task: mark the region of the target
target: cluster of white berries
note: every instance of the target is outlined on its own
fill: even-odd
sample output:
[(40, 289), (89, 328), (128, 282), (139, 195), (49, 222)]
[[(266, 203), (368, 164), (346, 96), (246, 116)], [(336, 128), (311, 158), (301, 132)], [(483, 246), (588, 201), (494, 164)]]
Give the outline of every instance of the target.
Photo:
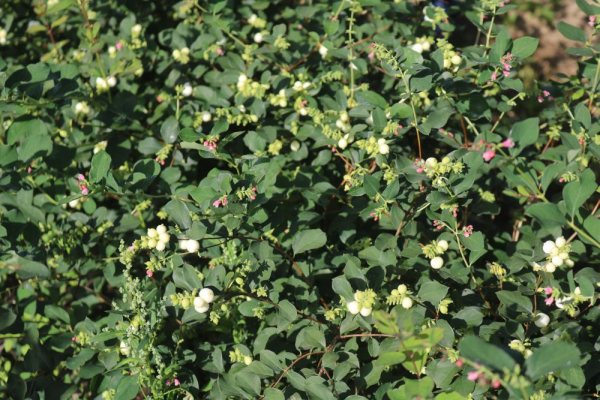
[(186, 82), (183, 86), (181, 93), (184, 97), (188, 97), (192, 95), (193, 93), (193, 88), (189, 82)]
[(567, 243), (564, 237), (561, 236), (554, 241), (549, 240), (544, 243), (542, 248), (544, 252), (548, 255), (548, 261), (542, 268), (545, 272), (553, 273), (556, 269), (556, 267), (559, 267), (565, 264), (570, 267), (574, 267), (574, 263), (569, 257), (570, 246)]
[(189, 56), (190, 52), (190, 48), (185, 47), (180, 50), (178, 49), (173, 50), (172, 55), (174, 59), (182, 64), (187, 64), (189, 61), (190, 57)]
[(90, 108), (86, 102), (77, 102), (75, 106), (75, 112), (78, 114), (84, 114), (86, 115), (90, 113)]
[(404, 284), (400, 284), (397, 288), (397, 289), (392, 290), (391, 295), (394, 297), (398, 297), (402, 298), (401, 303), (402, 307), (406, 309), (410, 309), (413, 305), (413, 301), (408, 295), (408, 289), (406, 285)]
[(369, 289), (365, 291), (356, 291), (354, 294), (354, 301), (347, 303), (347, 309), (351, 314), (355, 315), (359, 313), (364, 317), (368, 317), (372, 312), (373, 306), (375, 302), (376, 298), (375, 291)]
[(311, 83), (310, 82), (306, 82), (296, 81), (293, 86), (293, 89), (298, 92), (304, 90), (308, 89), (311, 85)]
[(193, 301), (194, 309), (199, 313), (204, 313), (208, 311), (210, 307), (210, 303), (214, 302), (214, 293), (211, 289), (207, 288), (200, 289), (200, 291), (198, 296), (194, 298), (194, 303)]
[(339, 118), (336, 122), (336, 127), (341, 130), (345, 133), (349, 132), (351, 128), (351, 126), (349, 122), (349, 117), (348, 113), (344, 111), (344, 112), (341, 113)]
[(200, 247), (200, 245), (199, 241), (191, 239), (183, 239), (179, 240), (179, 248), (182, 250), (188, 251), (189, 252), (194, 253), (198, 251)]
[(338, 143), (338, 147), (342, 149), (345, 149), (348, 145), (354, 141), (354, 138), (349, 135), (351, 134), (346, 134), (341, 138), (339, 139)]
[(96, 87), (99, 92), (107, 91), (109, 87), (113, 87), (117, 85), (117, 80), (114, 76), (110, 76), (105, 79), (101, 77), (97, 77), (95, 83), (96, 83)]
[(166, 247), (166, 245), (170, 240), (170, 236), (167, 232), (166, 226), (162, 225), (157, 226), (156, 229), (152, 228), (148, 229), (147, 234), (149, 239), (147, 243), (149, 248), (155, 248), (159, 251), (163, 251)]
[[(431, 259), (430, 262), (431, 267), (436, 270), (442, 268), (444, 261), (442, 257), (440, 256), (436, 256)], [(438, 253), (444, 254), (447, 249), (448, 249), (449, 245), (447, 241), (445, 240), (439, 240), (441, 241), (437, 241)]]

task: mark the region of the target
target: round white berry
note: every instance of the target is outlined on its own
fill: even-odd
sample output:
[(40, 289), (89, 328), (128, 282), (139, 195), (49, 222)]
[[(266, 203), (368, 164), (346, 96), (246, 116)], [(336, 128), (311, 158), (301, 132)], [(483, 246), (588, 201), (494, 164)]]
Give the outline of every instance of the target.
[(421, 44), (424, 51), (429, 51), (430, 47), (431, 46), (429, 42), (426, 41)]
[(544, 253), (549, 254), (550, 254), (551, 250), (555, 248), (556, 246), (554, 242), (550, 240), (545, 242), (544, 242), (543, 246), (542, 250), (543, 248)]
[(199, 313), (204, 313), (208, 311), (210, 307), (210, 305), (205, 303), (202, 307), (194, 307), (195, 310)]
[(577, 295), (581, 295), (581, 291), (580, 287), (576, 287), (573, 293)]
[(566, 259), (565, 262), (566, 265), (570, 267), (573, 267), (574, 265), (574, 261), (570, 259)]
[(306, 116), (308, 114), (308, 110), (307, 109), (303, 107), (303, 108), (300, 109), (300, 113), (302, 116)]
[(557, 238), (555, 242), (557, 247), (561, 248), (562, 247), (566, 245), (566, 240), (565, 238), (561, 236), (562, 237)]
[(109, 76), (107, 79), (108, 86), (113, 87), (115, 87), (117, 83), (117, 79), (113, 76)]
[(439, 246), (445, 251), (447, 251), (449, 247), (449, 243), (445, 240), (441, 240), (437, 242), (438, 246)]
[(544, 270), (549, 273), (554, 273), (556, 269), (556, 264), (555, 266), (552, 262), (548, 262), (544, 267)]
[(372, 308), (368, 308), (364, 307), (360, 310), (360, 314), (364, 317), (368, 317), (372, 312)]
[(199, 296), (207, 303), (212, 303), (214, 299), (214, 291), (209, 288), (204, 288), (199, 292)]
[(157, 241), (154, 239), (152, 238), (148, 240), (148, 247), (151, 248), (155, 248), (157, 245)]
[(421, 44), (417, 43), (410, 46), (410, 48), (414, 51), (420, 54), (423, 52), (423, 48)]
[(538, 313), (534, 322), (534, 323), (537, 327), (542, 328), (546, 327), (549, 323), (550, 319), (549, 316), (543, 313)]
[(259, 32), (254, 35), (254, 39), (255, 43), (261, 43), (263, 40), (263, 34)]
[(129, 356), (130, 352), (130, 348), (125, 342), (121, 341), (120, 346), (120, 350), (121, 354), (125, 356)]
[(212, 117), (211, 113), (207, 111), (204, 111), (202, 115), (202, 120), (203, 122), (207, 122), (211, 121)]
[(328, 51), (328, 49), (324, 46), (322, 44), (319, 48), (319, 52), (322, 57), (325, 57), (327, 55)]
[(442, 257), (437, 256), (432, 259), (431, 258), (430, 264), (432, 268), (437, 270), (438, 269), (442, 268), (444, 261)]
[(425, 161), (425, 165), (429, 168), (434, 168), (436, 167), (438, 163), (437, 159), (430, 157)]
[(413, 305), (413, 302), (411, 298), (407, 297), (402, 300), (402, 307), (406, 309), (410, 309)]
[(147, 230), (147, 236), (151, 238), (154, 238), (158, 236), (157, 230), (153, 228), (151, 228)]
[(459, 65), (461, 63), (462, 59), (460, 56), (456, 55), (451, 58), (451, 63), (454, 65)]
[(556, 247), (552, 249), (551, 248), (550, 255), (553, 256), (558, 256), (560, 254), (560, 250)]
[(199, 308), (205, 306), (206, 304), (206, 302), (202, 297), (198, 296), (194, 298), (193, 304), (195, 308)]
[(68, 203), (71, 208), (76, 208), (79, 202), (79, 199), (75, 199), (73, 200)]
[(198, 251), (200, 247), (200, 243), (196, 240), (191, 240), (191, 239), (187, 241), (186, 246), (186, 250), (189, 252), (194, 253)]
[(181, 92), (184, 97), (188, 97), (192, 95), (193, 91), (193, 88), (190, 83), (185, 83), (183, 86), (182, 92)]
[(165, 243), (165, 244), (169, 242), (170, 240), (170, 235), (167, 233), (160, 233), (159, 236), (159, 242)]
[(397, 289), (400, 294), (404, 294), (406, 293), (408, 289), (406, 285), (404, 284), (400, 284), (402, 285), (399, 285)]
[(163, 242), (158, 242), (156, 245), (156, 249), (159, 251), (164, 251), (166, 247), (166, 244)]
[(564, 260), (568, 259), (569, 258), (569, 254), (565, 252), (563, 252), (558, 255), (558, 256)]
[(389, 153), (389, 146), (385, 143), (379, 145), (379, 150), (380, 154), (384, 155)]
[(293, 141), (290, 146), (291, 150), (295, 152), (299, 150), (300, 148), (300, 143), (297, 141)]
[(354, 315), (358, 314), (360, 311), (359, 303), (356, 301), (352, 301), (347, 304), (347, 308), (350, 313)]
[(338, 147), (342, 149), (345, 149), (348, 145), (348, 143), (346, 139), (344, 138), (340, 138), (338, 142)]
[(560, 256), (553, 256), (551, 260), (553, 264), (554, 264), (558, 267), (563, 265), (564, 261)]
[(165, 225), (162, 224), (156, 227), (156, 231), (158, 234), (162, 234), (167, 232), (167, 229)]
[(182, 240), (179, 240), (179, 249), (182, 250), (187, 250), (187, 248), (188, 240), (184, 239), (180, 239)]

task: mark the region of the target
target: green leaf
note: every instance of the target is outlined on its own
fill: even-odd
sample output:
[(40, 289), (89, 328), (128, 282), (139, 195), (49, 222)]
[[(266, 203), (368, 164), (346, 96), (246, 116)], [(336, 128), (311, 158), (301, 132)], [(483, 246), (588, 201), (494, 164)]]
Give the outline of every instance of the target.
[(557, 205), (553, 203), (535, 203), (526, 208), (525, 213), (535, 218), (540, 224), (548, 229), (559, 227), (566, 224), (566, 220), (563, 213), (562, 213)]
[(600, 15), (600, 7), (590, 4), (585, 0), (576, 0), (576, 3), (578, 6), (585, 14), (590, 15)]
[(329, 36), (331, 36), (335, 34), (339, 28), (340, 24), (339, 19), (332, 20), (328, 19), (324, 19), (324, 27), (325, 33)]
[(22, 279), (28, 279), (36, 277), (40, 279), (46, 279), (50, 277), (50, 272), (47, 266), (38, 262), (20, 257), (18, 259), (18, 264), (16, 265), (17, 271), (17, 275)]
[(122, 400), (130, 400), (134, 399), (137, 395), (140, 387), (138, 383), (138, 374), (134, 375), (127, 375), (123, 377), (116, 389), (115, 398)]
[(466, 336), (459, 344), (460, 355), (472, 361), (497, 370), (502, 370), (506, 368), (512, 371), (516, 364), (516, 363), (512, 357), (506, 352), (500, 348), (477, 337), (473, 336)]
[(556, 341), (543, 345), (533, 353), (530, 357), (525, 360), (526, 373), (534, 382), (552, 372), (557, 372), (561, 370), (577, 367), (580, 360), (580, 351), (574, 344)]
[(499, 300), (507, 306), (519, 312), (523, 312), (531, 314), (533, 309), (533, 306), (530, 299), (524, 296), (517, 292), (509, 291), (497, 291), (496, 294)]
[(66, 310), (60, 307), (52, 305), (46, 305), (44, 310), (45, 316), (51, 319), (58, 320), (68, 324), (70, 323), (70, 317)]
[(423, 284), (419, 290), (418, 295), (422, 300), (427, 301), (437, 307), (442, 299), (445, 297), (448, 292), (448, 287), (439, 283), (435, 281), (430, 281)]
[(557, 28), (562, 35), (569, 39), (574, 41), (578, 41), (582, 43), (587, 43), (587, 36), (585, 32), (581, 29), (562, 21), (557, 24)]
[(539, 39), (531, 37), (526, 36), (516, 39), (513, 43), (511, 52), (515, 57), (524, 58), (531, 56), (536, 50), (539, 43)]
[(382, 96), (377, 93), (370, 91), (364, 91), (355, 93), (355, 98), (358, 103), (361, 104), (373, 107), (378, 107), (384, 110), (388, 107), (388, 103)]
[(389, 352), (380, 355), (379, 358), (374, 362), (377, 364), (387, 366), (400, 364), (404, 362), (407, 358), (405, 352)]
[(19, 148), (19, 155), (18, 157), (20, 161), (27, 162), (32, 159), (40, 157), (45, 157), (51, 154), (53, 146), (52, 141), (49, 135), (43, 134), (36, 134), (38, 133), (27, 136), (24, 140)]
[(190, 212), (186, 204), (182, 201), (178, 199), (173, 199), (164, 207), (169, 211), (169, 215), (172, 220), (179, 226), (179, 228), (186, 231), (190, 229), (191, 225), (191, 221)]
[(218, 135), (228, 130), (229, 128), (229, 123), (225, 120), (219, 120), (217, 121), (216, 121), (210, 133), (210, 135)]
[(327, 240), (327, 237), (324, 232), (319, 229), (313, 229), (300, 232), (295, 236), (292, 247), (295, 255), (308, 251), (319, 248), (325, 245)]
[(580, 176), (579, 181), (574, 181), (567, 184), (563, 190), (563, 195), (567, 212), (573, 217), (574, 217), (579, 208), (585, 203), (597, 189), (598, 185), (596, 184), (594, 172), (590, 169), (586, 169)]
[(106, 151), (102, 150), (96, 153), (92, 159), (90, 172), (89, 179), (91, 183), (99, 183), (101, 180), (106, 178), (110, 169), (111, 163), (111, 157)]
[(165, 142), (170, 144), (174, 143), (178, 136), (179, 124), (175, 117), (169, 117), (162, 123), (160, 131), (161, 135)]
[(519, 147), (520, 148), (536, 143), (539, 136), (539, 118), (530, 118), (523, 121), (516, 123), (513, 127), (511, 131), (511, 136)]

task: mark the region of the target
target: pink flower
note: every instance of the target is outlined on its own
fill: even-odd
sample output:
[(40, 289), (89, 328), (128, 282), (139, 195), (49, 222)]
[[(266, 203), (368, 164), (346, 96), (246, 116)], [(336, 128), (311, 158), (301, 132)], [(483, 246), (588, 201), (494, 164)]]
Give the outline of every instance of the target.
[(492, 72), (491, 79), (493, 81), (495, 81), (497, 78), (497, 74), (495, 71), (493, 74)]
[(373, 59), (375, 55), (375, 54), (374, 52), (370, 52), (368, 55), (369, 60), (370, 59)]
[(255, 194), (254, 196), (253, 194), (251, 197), (251, 200), (255, 200), (256, 198)]
[(545, 97), (547, 97), (551, 94), (546, 90), (545, 90), (542, 92)]
[(117, 51), (118, 49), (119, 51), (122, 50), (123, 47), (121, 43), (119, 42), (121, 41), (117, 41), (116, 44)]
[(173, 378), (173, 384), (174, 382), (175, 386), (179, 386), (179, 379), (175, 378), (174, 380)]
[(545, 288), (544, 291), (546, 295), (550, 295), (553, 291), (553, 289), (549, 286)]
[(549, 306), (553, 304), (554, 300), (554, 298), (552, 297), (550, 297), (545, 300), (545, 304)]
[(214, 207), (218, 208), (221, 204), (221, 200), (216, 200), (213, 204)]
[(29, 174), (30, 173), (32, 172), (32, 168), (29, 166), (27, 170)]
[(542, 96), (538, 96), (538, 98), (537, 98), (539, 103), (542, 103), (543, 101), (543, 100)]
[(501, 385), (501, 384), (499, 380), (495, 380), (494, 382), (493, 380), (492, 386), (494, 389), (498, 389)]
[(89, 191), (87, 187), (86, 186), (82, 186), (82, 189), (81, 187), (82, 194), (87, 195), (89, 194)]
[(334, 147), (332, 147), (331, 150), (332, 152), (336, 152), (336, 148)]
[(481, 372), (477, 371), (472, 371), (468, 373), (467, 379), (470, 381), (476, 381), (482, 374)]
[(513, 148), (515, 145), (515, 143), (512, 138), (509, 138), (502, 142), (503, 147), (508, 148)]
[(148, 277), (152, 277), (153, 275), (153, 271), (149, 270), (147, 270), (146, 273)]
[(77, 178), (81, 181), (85, 179), (84, 175), (82, 174), (78, 174)]
[(254, 187), (251, 189), (255, 192), (258, 190), (256, 189), (258, 188)]
[(302, 30), (303, 28), (304, 27), (300, 24), (298, 24), (297, 29)]
[(169, 386), (170, 386), (172, 381), (170, 380), (172, 379), (169, 379), (166, 381), (166, 385)]
[(424, 169), (421, 167), (416, 170), (418, 173), (422, 173)]
[(564, 182), (564, 178), (560, 178), (559, 181), (560, 183)]
[(222, 56), (223, 54), (224, 56), (224, 52), (220, 47), (218, 48), (217, 49), (217, 53)]
[(135, 245), (133, 244), (129, 246), (129, 250), (134, 251), (135, 249)]
[(456, 365), (457, 367), (461, 367), (465, 364), (464, 363), (463, 361), (459, 359), (459, 360), (456, 361)]
[(158, 96), (156, 99), (158, 103), (161, 103), (163, 100), (161, 96)]
[(223, 206), (227, 206), (228, 204), (227, 196), (224, 196), (222, 199), (222, 204)]
[(488, 150), (483, 153), (483, 158), (486, 162), (490, 162), (495, 156), (495, 151), (493, 150)]
[(504, 72), (503, 70), (503, 74), (506, 78), (507, 77), (510, 75), (510, 72), (505, 70)]

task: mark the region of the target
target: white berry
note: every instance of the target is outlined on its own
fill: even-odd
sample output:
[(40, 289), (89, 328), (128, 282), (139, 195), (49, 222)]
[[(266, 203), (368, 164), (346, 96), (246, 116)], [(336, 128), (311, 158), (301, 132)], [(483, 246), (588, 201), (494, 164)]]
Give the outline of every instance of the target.
[(194, 253), (198, 251), (200, 247), (200, 245), (198, 241), (196, 240), (191, 240), (191, 239), (187, 241), (186, 246), (186, 250), (189, 252)]
[(207, 303), (209, 303), (213, 302), (214, 298), (214, 291), (209, 288), (204, 288), (199, 292), (199, 296)]
[(570, 259), (566, 259), (565, 262), (566, 265), (570, 267), (573, 267), (574, 265), (574, 261)]
[(354, 315), (358, 314), (360, 311), (359, 303), (356, 301), (352, 301), (347, 304), (347, 308), (350, 313)]
[(406, 293), (408, 289), (406, 285), (404, 284), (400, 284), (402, 285), (399, 285), (397, 289), (400, 294), (404, 294)]
[(156, 238), (158, 235), (157, 230), (153, 228), (151, 228), (147, 230), (147, 236), (151, 238)]
[(156, 231), (158, 234), (162, 234), (167, 232), (167, 229), (165, 225), (162, 224), (156, 227)]
[(558, 267), (562, 265), (563, 265), (564, 261), (560, 256), (554, 256), (551, 261), (552, 261), (553, 265), (554, 264)]
[(560, 248), (566, 245), (566, 240), (565, 238), (561, 236), (562, 237), (557, 238), (555, 242), (556, 242), (556, 246)]
[(120, 351), (124, 356), (128, 356), (130, 353), (130, 349), (128, 345), (124, 342), (121, 342), (120, 345)]
[(181, 92), (184, 97), (188, 97), (192, 95), (193, 91), (193, 88), (190, 83), (186, 83), (183, 87), (182, 92)]
[(544, 253), (549, 254), (556, 246), (554, 242), (550, 240), (545, 242), (544, 241), (543, 248)]
[(167, 243), (170, 241), (170, 235), (167, 233), (160, 233), (159, 236), (159, 241), (166, 244)]
[(549, 316), (543, 313), (538, 313), (534, 322), (534, 323), (537, 327), (542, 328), (546, 327), (549, 323), (550, 319)]
[(413, 305), (413, 300), (408, 297), (407, 297), (402, 300), (402, 307), (406, 309), (410, 309)]
[(164, 251), (166, 247), (166, 244), (163, 242), (158, 242), (156, 245), (156, 249), (159, 251)]
[(438, 246), (440, 246), (444, 251), (448, 250), (449, 246), (449, 243), (445, 240), (441, 240), (437, 242)]
[(430, 263), (431, 267), (437, 270), (438, 269), (442, 268), (444, 261), (442, 257), (437, 256), (432, 259), (431, 259)]
[(556, 264), (555, 266), (552, 262), (548, 262), (544, 267), (545, 271), (549, 273), (551, 273), (555, 272), (556, 268)]
[(182, 250), (187, 250), (187, 248), (188, 240), (184, 239), (180, 239), (182, 240), (179, 240), (179, 249)]
[(372, 308), (368, 308), (364, 307), (360, 310), (360, 314), (364, 317), (368, 317), (372, 312)]

